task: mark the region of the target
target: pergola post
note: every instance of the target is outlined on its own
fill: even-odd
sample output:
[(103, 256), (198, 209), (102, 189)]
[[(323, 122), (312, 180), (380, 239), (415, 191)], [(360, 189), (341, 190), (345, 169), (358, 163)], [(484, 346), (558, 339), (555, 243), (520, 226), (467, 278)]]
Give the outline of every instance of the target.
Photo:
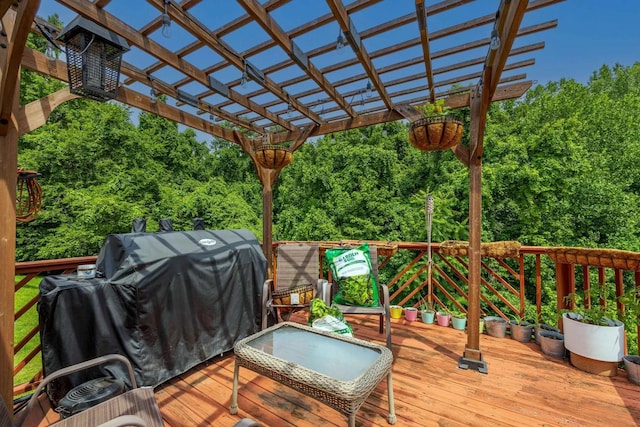
[(479, 340), (480, 293), (481, 281), (481, 239), (482, 205), (481, 191), (482, 187), (482, 161), (484, 133), (488, 109), (495, 92), (528, 4), (528, 0), (503, 0), (499, 7), (494, 28), (500, 42), (498, 47), (490, 49), (485, 60), (482, 78), (471, 95), (471, 125), (469, 150), (456, 150), (456, 154), (469, 168), (469, 253), (468, 304), (468, 338), (464, 353), (459, 362), (459, 367), (475, 369), (482, 373), (487, 373), (487, 366), (480, 351)]
[(6, 36), (6, 43), (2, 43), (0, 50), (0, 395), (9, 409), (13, 407), (14, 324), (15, 264), (16, 234), (16, 214), (17, 150), (19, 133), (16, 112), (19, 107), (19, 82), (20, 62), (33, 19), (40, 4), (40, 0), (24, 0), (19, 2), (16, 9), (10, 9), (12, 2), (4, 2), (0, 7), (0, 17)]
[(470, 101), (471, 111), (470, 139), (467, 162), (465, 162), (469, 168), (469, 247), (468, 251), (469, 261), (468, 290), (468, 327), (467, 342), (463, 356), (459, 359), (459, 367), (466, 369), (471, 368), (483, 373), (487, 373), (487, 366), (481, 354), (479, 342), (480, 293), (481, 279), (481, 233), (482, 211), (482, 167), (483, 139), (487, 113), (490, 101), (488, 91), (484, 89), (486, 84), (491, 77), (490, 68), (486, 68), (483, 74), (483, 79), (472, 92)]
[[(263, 213), (263, 252), (267, 260), (267, 278), (273, 278), (273, 199), (272, 194), (273, 186), (277, 180), (283, 167), (272, 169), (267, 168), (263, 166), (256, 160), (256, 156), (254, 151), (260, 143), (260, 140), (250, 139), (238, 131), (234, 131), (234, 142), (241, 146), (244, 152), (250, 156), (256, 168), (256, 172), (262, 185)], [(301, 132), (289, 149), (293, 152), (301, 147), (311, 133), (315, 128), (315, 126), (310, 126)]]

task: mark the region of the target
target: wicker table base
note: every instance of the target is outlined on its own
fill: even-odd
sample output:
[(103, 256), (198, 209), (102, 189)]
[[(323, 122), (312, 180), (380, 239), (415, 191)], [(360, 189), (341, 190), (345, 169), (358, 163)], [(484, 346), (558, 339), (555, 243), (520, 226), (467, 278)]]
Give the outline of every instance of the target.
[(242, 366), (288, 386), (329, 406), (348, 416), (348, 426), (355, 426), (355, 414), (381, 380), (386, 376), (387, 382), (389, 405), (388, 423), (395, 424), (396, 420), (393, 396), (391, 367), (393, 359), (392, 353), (388, 348), (362, 340), (317, 330), (295, 323), (283, 322), (237, 342), (234, 347), (235, 357), (235, 365), (230, 412), (235, 415), (238, 409), (237, 400), (239, 369)]

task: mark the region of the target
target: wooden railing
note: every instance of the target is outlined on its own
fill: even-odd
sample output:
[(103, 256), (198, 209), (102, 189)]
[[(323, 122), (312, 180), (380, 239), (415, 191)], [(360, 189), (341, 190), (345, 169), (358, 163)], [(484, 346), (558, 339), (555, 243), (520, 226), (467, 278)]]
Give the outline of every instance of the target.
[[(567, 293), (574, 292), (577, 286), (588, 289), (591, 268), (598, 269), (599, 286), (607, 286), (607, 277), (612, 277), (615, 283), (615, 300), (608, 303), (619, 304), (618, 298), (626, 288), (640, 285), (640, 274), (636, 273), (634, 265), (618, 264), (607, 265), (593, 264), (587, 259), (559, 260), (557, 265), (548, 254), (558, 248), (522, 246), (517, 256), (506, 258), (483, 257), (481, 265), (481, 290), (480, 295), (482, 315), (496, 315), (506, 318), (520, 317), (540, 321), (544, 307), (553, 306), (552, 311), (557, 320), (559, 308), (565, 308), (563, 301)], [(367, 241), (378, 248), (380, 277), (389, 287), (392, 304), (418, 307), (430, 297), (436, 308), (446, 307), (467, 312), (468, 278), (468, 261), (465, 257), (444, 255), (438, 243), (431, 245), (433, 263), (431, 281), (428, 276), (427, 244), (422, 242), (395, 242)], [(79, 264), (95, 263), (96, 256), (55, 260), (16, 263), (16, 275), (26, 275), (16, 283), (16, 293), (29, 292), (26, 303), (16, 309), (15, 320), (18, 325), (27, 312), (35, 312), (38, 299), (37, 286), (25, 286), (34, 279), (51, 274), (72, 273)], [(37, 323), (23, 327), (20, 336), (16, 335), (14, 379), (21, 371), (39, 372), (14, 386), (14, 396), (32, 389), (34, 384), (41, 378), (41, 350)], [(319, 242), (321, 250), (321, 263), (324, 258), (324, 250), (342, 242)], [(542, 284), (544, 280), (546, 289), (552, 287), (553, 293), (544, 293)], [(277, 254), (277, 247), (285, 242), (275, 242), (273, 254)], [(326, 265), (322, 265), (323, 274), (328, 274)], [(625, 307), (619, 306), (623, 313)]]

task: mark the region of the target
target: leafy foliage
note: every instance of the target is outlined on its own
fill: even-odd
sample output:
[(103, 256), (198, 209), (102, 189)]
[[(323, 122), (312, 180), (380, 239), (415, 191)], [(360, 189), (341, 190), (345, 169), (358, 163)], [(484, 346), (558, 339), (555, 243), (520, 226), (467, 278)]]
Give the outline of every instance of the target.
[[(21, 261), (97, 254), (106, 234), (128, 232), (133, 218), (147, 217), (149, 231), (155, 231), (158, 218), (172, 218), (175, 229), (190, 229), (193, 217), (204, 218), (209, 228), (247, 228), (262, 238), (262, 192), (251, 159), (236, 145), (219, 139), (207, 144), (197, 141), (193, 130), (180, 131), (176, 124), (150, 114), (139, 113), (137, 126), (130, 121), (131, 111), (120, 104), (73, 100), (55, 109), (46, 125), (22, 137), (19, 142), (19, 165), (41, 172), (44, 194), (43, 209), (34, 222), (18, 226), (17, 260)], [(640, 140), (640, 63), (632, 66), (602, 66), (585, 85), (569, 79), (537, 86), (520, 99), (491, 105), (485, 133), (483, 164), (482, 241), (517, 240), (524, 245), (602, 247), (640, 251)], [(427, 193), (435, 196), (432, 241), (468, 240), (468, 170), (450, 151), (427, 153), (412, 148), (407, 140), (407, 123), (395, 122), (328, 135), (309, 141), (293, 154), (293, 162), (282, 171), (274, 189), (274, 240), (328, 240), (357, 239), (413, 241), (426, 241), (424, 202)], [(60, 89), (61, 84), (23, 70), (21, 81), (21, 103), (27, 103)], [(554, 324), (556, 316), (553, 266), (545, 260), (542, 268), (543, 298), (542, 321)], [(391, 271), (403, 262), (399, 254), (386, 265)], [(34, 48), (44, 49), (43, 41), (34, 36), (29, 42)], [(527, 298), (532, 300), (533, 278), (527, 278)], [(462, 110), (464, 122), (469, 123), (468, 111)], [(469, 143), (467, 131), (462, 144)]]

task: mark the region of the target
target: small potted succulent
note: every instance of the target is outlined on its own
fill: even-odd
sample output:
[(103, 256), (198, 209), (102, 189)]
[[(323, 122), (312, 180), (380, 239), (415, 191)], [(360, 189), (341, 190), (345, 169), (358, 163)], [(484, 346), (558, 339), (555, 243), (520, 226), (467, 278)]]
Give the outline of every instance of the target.
[(460, 310), (453, 310), (450, 312), (451, 316), (451, 322), (454, 329), (461, 330), (465, 330), (466, 326), (467, 317), (465, 312)]
[(435, 311), (433, 307), (433, 303), (431, 302), (425, 302), (423, 301), (420, 306), (421, 316), (423, 322), (427, 324), (433, 324), (435, 316)]
[(450, 325), (451, 315), (447, 307), (443, 307), (443, 308), (437, 311), (436, 314), (437, 323), (439, 326), (443, 326), (447, 327)]
[(444, 104), (444, 100), (440, 99), (433, 103), (427, 102), (426, 104), (414, 107), (421, 113), (422, 117), (411, 124), (409, 131), (409, 140), (413, 146), (423, 151), (433, 151), (444, 150), (455, 147), (460, 141), (463, 133), (463, 123), (450, 113), (452, 109)]

